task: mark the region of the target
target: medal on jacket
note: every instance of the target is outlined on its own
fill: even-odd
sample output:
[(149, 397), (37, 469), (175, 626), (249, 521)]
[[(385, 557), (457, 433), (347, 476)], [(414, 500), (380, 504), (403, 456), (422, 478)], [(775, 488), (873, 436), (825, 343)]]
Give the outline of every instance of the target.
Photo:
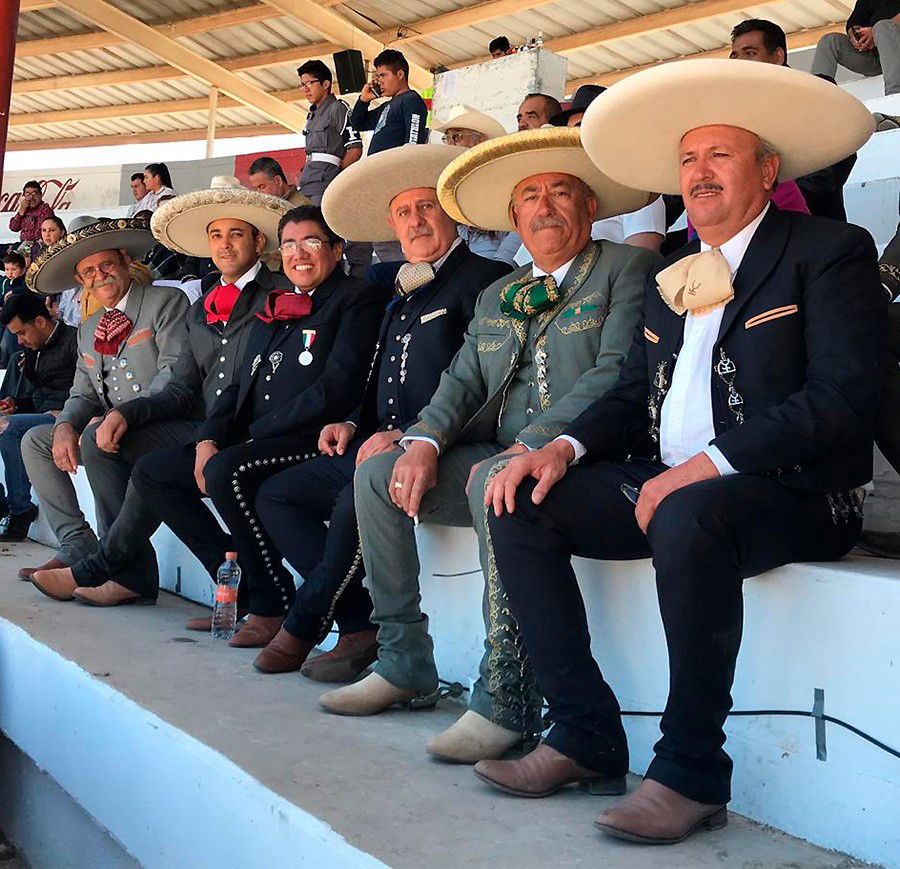
[(269, 361), (272, 367), (272, 373), (275, 373), (283, 358), (283, 355), (281, 351), (274, 351), (269, 357)]
[(298, 361), (300, 365), (307, 366), (311, 364), (313, 360), (313, 356), (311, 349), (316, 337), (316, 330), (312, 329), (303, 329), (302, 334), (304, 349), (298, 356)]
[(257, 354), (252, 361), (251, 368), (251, 377), (255, 374), (262, 360), (261, 354)]

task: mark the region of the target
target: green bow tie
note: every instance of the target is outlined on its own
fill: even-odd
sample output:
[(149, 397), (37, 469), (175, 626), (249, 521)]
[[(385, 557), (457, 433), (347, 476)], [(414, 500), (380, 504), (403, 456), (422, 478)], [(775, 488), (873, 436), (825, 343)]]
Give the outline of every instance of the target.
[(554, 306), (561, 298), (561, 294), (554, 278), (550, 274), (537, 278), (531, 278), (511, 282), (500, 291), (500, 307), (502, 312), (509, 317), (520, 320), (525, 320), (542, 312)]

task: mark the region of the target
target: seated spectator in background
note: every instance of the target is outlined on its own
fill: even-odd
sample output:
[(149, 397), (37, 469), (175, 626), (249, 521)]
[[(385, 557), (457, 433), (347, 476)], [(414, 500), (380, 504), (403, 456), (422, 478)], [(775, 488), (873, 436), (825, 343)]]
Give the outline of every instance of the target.
[[(367, 153), (371, 156), (385, 150), (409, 144), (423, 144), (428, 142), (427, 116), (428, 112), (424, 99), (408, 85), (409, 64), (401, 52), (391, 49), (387, 49), (375, 57), (373, 64), (375, 72), (373, 81), (367, 82), (354, 106), (350, 117), (351, 123), (357, 131), (374, 130)], [(404, 260), (402, 251), (396, 240), (372, 245), (380, 262)], [(374, 99), (388, 96), (391, 100), (370, 110), (369, 105)]]
[(493, 39), (489, 44), (489, 52), (491, 57), (496, 59), (511, 53), (511, 45), (509, 39), (505, 36), (501, 36)]
[(6, 486), (4, 492), (0, 486), (2, 501), (0, 512), (10, 517), (6, 531), (0, 535), (0, 542), (24, 541), (31, 523), (38, 517), (38, 507), (31, 502), (31, 484), (21, 456), (21, 440), (25, 433), (34, 426), (52, 423), (67, 399), (73, 380), (78, 355), (76, 329), (50, 317), (43, 298), (31, 292), (11, 297), (0, 312), (0, 321), (24, 349), (13, 355), (0, 389), (0, 413), (5, 415), (5, 426), (0, 433), (0, 456), (3, 462)]
[[(156, 211), (152, 229), (160, 244), (190, 259), (210, 254), (220, 272), (203, 280), (203, 297), (192, 305), (186, 317), (187, 335), (167, 385), (154, 395), (138, 395), (108, 412), (97, 436), (103, 450), (112, 451), (124, 435), (166, 422), (206, 416), (232, 379), (246, 349), (249, 332), (270, 293), (287, 285), (283, 276), (275, 276), (259, 261), (262, 251), (276, 248), (278, 219), (289, 209), (286, 201), (234, 185), (226, 198), (219, 186), (174, 198)], [(161, 520), (130, 482), (121, 509), (94, 553), (58, 571), (60, 580), (75, 585), (75, 598), (105, 608), (138, 601), (155, 601), (159, 588), (158, 566), (150, 540)], [(200, 423), (198, 419), (178, 442), (154, 450), (140, 461), (180, 472), (190, 480), (194, 462), (194, 435)], [(201, 620), (201, 629), (210, 630), (209, 619)], [(246, 593), (238, 604), (246, 612)]]
[(173, 186), (169, 169), (165, 163), (152, 163), (147, 165), (143, 173), (144, 180), (148, 193), (136, 204), (135, 213), (145, 210), (155, 211), (162, 202), (174, 197), (176, 193)]
[[(483, 497), (496, 568), (553, 725), (537, 750), (521, 759), (481, 762), (475, 774), (501, 791), (527, 797), (547, 797), (571, 782), (592, 781), (605, 793), (624, 793), (629, 751), (618, 702), (594, 658), (582, 595), (571, 562), (572, 555), (618, 560), (652, 557), (669, 659), (669, 692), (652, 761), (640, 785), (595, 821), (606, 834), (636, 843), (674, 844), (701, 830), (726, 826), (733, 765), (722, 745), (743, 626), (743, 581), (786, 563), (837, 560), (852, 548), (862, 527), (861, 488), (872, 475), (872, 429), (880, 386), (878, 367), (885, 312), (872, 238), (858, 226), (774, 209), (769, 201), (776, 178), (813, 171), (861, 147), (875, 126), (864, 106), (845, 92), (801, 71), (711, 60), (676, 62), (634, 75), (624, 92), (613, 89), (587, 111), (581, 135), (592, 158), (614, 177), (668, 193), (680, 191), (701, 239), (675, 253), (649, 276), (640, 323), (618, 382), (543, 448), (515, 458), (493, 478)], [(811, 141), (807, 118), (818, 117), (817, 135)]]
[(5, 254), (3, 260), (4, 276), (0, 282), (0, 289), (4, 303), (14, 294), (27, 292), (27, 288), (25, 282), (26, 260), (21, 254), (11, 250)]
[(372, 674), (355, 684), (324, 695), (319, 701), (330, 713), (374, 715), (393, 705), (434, 706), (439, 684), (427, 619), (419, 603), (419, 563), (413, 516), (431, 524), (475, 525), (485, 583), (486, 644), (469, 711), (453, 727), (430, 742), (426, 750), (439, 759), (463, 764), (498, 755), (542, 730), (541, 699), (515, 641), (502, 588), (497, 585), (489, 537), (484, 536), (484, 483), (497, 461), (544, 446), (590, 403), (589, 395), (613, 387), (637, 323), (647, 274), (660, 257), (647, 250), (590, 239), (591, 224), (597, 216), (636, 209), (652, 195), (616, 184), (596, 169), (581, 146), (577, 130), (556, 128), (522, 132), (503, 140), (485, 142), (460, 156), (439, 178), (439, 201), (453, 220), (490, 229), (517, 229), (536, 262), (516, 270), (483, 290), (461, 348), (428, 403), (400, 440), (404, 449), (371, 456), (355, 471), (355, 503), (367, 580), (374, 605), (372, 620), (378, 627), (379, 657)]
[(66, 227), (62, 220), (56, 215), (48, 216), (42, 223), (41, 228), (40, 247), (36, 254), (39, 255), (44, 252), (53, 244), (61, 239), (66, 233)]
[(37, 260), (27, 274), (30, 290), (47, 295), (63, 290), (74, 277), (103, 307), (77, 328), (79, 357), (72, 390), (54, 424), (30, 428), (22, 441), (22, 456), (43, 512), (60, 546), (56, 556), (40, 568), (24, 568), (19, 575), (32, 581), (41, 592), (59, 600), (72, 600), (75, 584), (60, 581), (53, 568), (65, 567), (95, 551), (99, 543), (79, 506), (71, 475), (83, 463), (92, 490), (98, 530), (104, 536), (123, 505), (133, 462), (141, 455), (172, 440), (189, 423), (163, 424), (128, 433), (117, 442), (114, 451), (105, 451), (102, 420), (110, 410), (139, 395), (154, 395), (166, 387), (185, 338), (186, 296), (178, 289), (153, 285), (149, 270), (137, 261), (152, 246), (153, 238), (145, 221), (121, 218), (101, 221), (70, 233)]
[[(833, 165), (795, 180), (795, 182), (811, 214), (846, 221), (846, 214), (843, 196), (843, 188), (856, 161), (856, 154), (852, 154)], [(744, 20), (731, 31), (731, 59), (745, 60), (768, 63), (787, 67), (787, 45), (786, 34), (779, 25), (764, 19)], [(778, 207), (787, 207), (783, 203)]]
[[(597, 240), (603, 239), (649, 249), (658, 252), (665, 237), (667, 227), (665, 203), (658, 196), (653, 202), (633, 213), (620, 215), (600, 221), (596, 221), (592, 227), (592, 239)], [(575, 91), (570, 108), (553, 116), (550, 121), (553, 126), (580, 127), (586, 108), (607, 88), (597, 85), (582, 85)], [(521, 248), (515, 258), (516, 264), (524, 264), (530, 261), (527, 251)]]
[[(341, 242), (314, 205), (287, 211), (278, 225), (284, 272), (291, 285), (270, 291), (249, 332), (246, 348), (231, 383), (227, 384), (193, 436), (195, 448), (185, 450), (180, 458), (149, 456), (137, 463), (132, 482), (145, 502), (192, 551), (213, 579), (226, 551), (237, 551), (249, 597), (249, 618), (229, 643), (235, 647), (264, 646), (276, 635), (295, 595), (294, 581), (260, 522), (253, 503), (259, 486), (273, 474), (317, 456), (318, 434), (327, 422), (346, 419), (361, 399), (371, 364), (384, 302), (362, 282), (344, 275), (340, 268)], [(215, 516), (202, 502), (207, 493), (231, 533), (224, 532)]]
[[(367, 238), (387, 226), (400, 241), (407, 259), (397, 276), (396, 294), (381, 323), (378, 349), (361, 407), (351, 423), (337, 418), (321, 431), (318, 446), (325, 455), (283, 471), (267, 479), (258, 490), (255, 505), (261, 521), (280, 552), (303, 579), (282, 629), (255, 661), (256, 669), (269, 673), (301, 670), (309, 679), (349, 682), (375, 659), (377, 651), (371, 599), (364, 588), (352, 484), (355, 467), (373, 455), (394, 449), (397, 434), (411, 424), (436, 389), (441, 375), (461, 345), (480, 290), (510, 270), (508, 265), (474, 255), (457, 236), (455, 223), (440, 207), (435, 189), (441, 172), (461, 151), (445, 145), (428, 145), (405, 152), (391, 150), (355, 165), (337, 179), (322, 201), (331, 225), (345, 238)], [(340, 634), (336, 648), (307, 662), (308, 653), (325, 637), (336, 619)], [(357, 207), (362, 199), (370, 205), (365, 212)]]
[(288, 182), (286, 175), (278, 161), (269, 156), (263, 156), (255, 160), (248, 169), (248, 178), (250, 188), (258, 192), (286, 200), (293, 207), (311, 204), (309, 199), (304, 195), (293, 185)]
[(900, 93), (900, 0), (858, 0), (847, 22), (845, 34), (830, 33), (821, 38), (816, 48), (811, 72), (834, 81), (838, 65), (864, 76), (875, 76), (883, 74), (885, 95)]
[(20, 203), (17, 212), (10, 220), (9, 226), (11, 231), (20, 233), (20, 241), (30, 242), (31, 252), (29, 259), (33, 259), (37, 252), (41, 236), (41, 225), (45, 219), (54, 213), (50, 205), (43, 200), (42, 189), (38, 181), (28, 181), (23, 187)]
[(517, 122), (518, 130), (536, 129), (549, 124), (552, 117), (562, 112), (562, 106), (558, 100), (550, 96), (539, 93), (533, 93), (527, 95), (519, 107), (517, 114)]
[(129, 208), (127, 214), (128, 217), (134, 217), (142, 208), (141, 203), (143, 199), (148, 193), (148, 189), (145, 183), (143, 172), (137, 172), (131, 175), (130, 184), (135, 201)]
[[(446, 121), (439, 123), (433, 122), (432, 129), (443, 134), (443, 140), (445, 144), (469, 148), (488, 140), (507, 135), (505, 128), (496, 119), (470, 106), (460, 105), (451, 108)], [(511, 265), (515, 265), (515, 256), (521, 244), (521, 240), (516, 233), (480, 230), (474, 227), (459, 225), (458, 232), (472, 252), (481, 256), (502, 261)]]

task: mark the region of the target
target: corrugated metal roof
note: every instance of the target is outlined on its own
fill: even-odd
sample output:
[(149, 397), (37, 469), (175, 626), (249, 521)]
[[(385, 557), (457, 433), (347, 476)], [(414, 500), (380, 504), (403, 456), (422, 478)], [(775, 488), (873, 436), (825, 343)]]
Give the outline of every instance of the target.
[[(702, 18), (705, 0), (689, 4), (673, 0), (562, 0), (535, 5), (532, 0), (523, 0), (524, 9), (514, 14), (480, 20), (417, 38), (416, 24), (429, 32), (435, 17), (469, 8), (473, 16), (492, 3), (486, 0), (354, 0), (329, 7), (360, 30), (390, 44), (399, 37), (398, 47), (412, 60), (426, 67), (458, 65), (484, 58), (490, 38), (504, 33), (514, 43), (524, 43), (541, 33), (546, 44), (631, 19), (640, 29), (642, 16), (693, 5), (699, 10), (695, 20), (603, 41), (596, 38), (565, 48), (571, 82), (687, 55), (724, 49), (732, 28), (740, 20), (751, 17), (769, 17), (789, 33), (822, 27), (846, 20), (853, 4), (842, 0), (786, 0), (737, 8), (733, 14)], [(194, 103), (208, 98), (208, 84), (168, 67), (164, 78), (149, 69), (167, 66), (151, 49), (129, 44), (83, 20), (61, 0), (54, 6), (20, 14), (18, 37), (21, 53), (16, 60), (10, 141), (15, 142), (157, 133), (205, 128), (207, 111), (194, 109)], [(224, 63), (245, 81), (268, 93), (297, 88), (297, 59), (310, 56), (304, 47), (330, 41), (301, 21), (253, 0), (108, 0), (124, 12), (157, 28), (203, 58)], [(229, 107), (227, 101), (217, 112), (217, 125), (223, 127), (272, 123), (266, 112), (245, 106)], [(170, 114), (149, 113), (153, 103), (180, 103)], [(34, 114), (72, 111), (43, 122), (32, 123)], [(28, 124), (16, 124), (15, 115), (29, 114)], [(33, 42), (66, 38), (66, 43)]]

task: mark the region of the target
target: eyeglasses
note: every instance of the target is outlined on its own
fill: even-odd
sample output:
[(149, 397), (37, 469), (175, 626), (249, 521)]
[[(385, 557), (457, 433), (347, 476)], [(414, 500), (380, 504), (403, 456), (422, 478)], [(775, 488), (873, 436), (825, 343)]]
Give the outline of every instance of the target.
[(312, 85), (317, 83), (321, 83), (322, 80), (316, 79), (313, 79), (305, 81), (300, 80), (299, 87), (302, 89), (309, 89)]
[(321, 239), (313, 237), (310, 237), (299, 240), (289, 240), (282, 243), (278, 249), (284, 255), (292, 255), (298, 252), (301, 247), (311, 254), (320, 251), (326, 242)]
[(470, 136), (469, 131), (463, 130), (450, 130), (443, 135), (443, 142), (450, 145), (459, 144), (469, 141)]
[(91, 281), (97, 276), (98, 270), (106, 274), (110, 274), (119, 266), (119, 262), (113, 261), (100, 262), (97, 267), (91, 266), (84, 269), (79, 273), (82, 280)]

